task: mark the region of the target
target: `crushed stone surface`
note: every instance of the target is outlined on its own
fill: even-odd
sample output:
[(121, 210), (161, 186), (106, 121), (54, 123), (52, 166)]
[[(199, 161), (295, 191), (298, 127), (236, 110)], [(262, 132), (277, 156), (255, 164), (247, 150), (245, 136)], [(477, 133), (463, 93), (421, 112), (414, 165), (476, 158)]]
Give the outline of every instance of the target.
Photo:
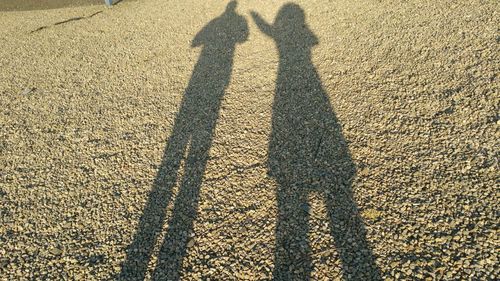
[(356, 0), (270, 1), (197, 1), (125, 0), (109, 8), (94, 1), (60, 2), (48, 9), (0, 5), (0, 280), (308, 280), (493, 280), (499, 277), (499, 140), (500, 6), (497, 1)]

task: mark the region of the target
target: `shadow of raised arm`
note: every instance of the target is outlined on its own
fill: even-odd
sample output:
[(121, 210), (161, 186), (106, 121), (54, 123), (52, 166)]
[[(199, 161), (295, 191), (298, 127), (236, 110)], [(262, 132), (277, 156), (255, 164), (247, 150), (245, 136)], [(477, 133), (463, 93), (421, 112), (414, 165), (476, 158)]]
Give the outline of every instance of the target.
[(251, 11), (251, 14), (256, 24), (262, 32), (268, 36), (273, 37), (274, 37), (274, 27), (266, 22), (259, 14), (253, 11)]

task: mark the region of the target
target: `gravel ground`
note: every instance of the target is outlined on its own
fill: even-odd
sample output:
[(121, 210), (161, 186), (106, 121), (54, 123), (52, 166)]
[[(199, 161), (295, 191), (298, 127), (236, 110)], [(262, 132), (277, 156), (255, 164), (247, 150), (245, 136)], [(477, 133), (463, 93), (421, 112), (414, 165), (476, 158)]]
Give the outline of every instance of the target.
[(90, 5), (101, 5), (106, 2), (103, 0), (2, 0), (0, 3), (0, 11), (26, 11), (35, 10), (52, 9), (68, 7), (74, 7)]
[(143, 1), (123, 1), (111, 8), (89, 2), (79, 6), (60, 5), (56, 9), (20, 11), (0, 11), (0, 280), (272, 280), (379, 280), (495, 280), (499, 277), (498, 193), (499, 127), (500, 7), (497, 1), (460, 1), (388, 0), (242, 1), (236, 6), (225, 1)]

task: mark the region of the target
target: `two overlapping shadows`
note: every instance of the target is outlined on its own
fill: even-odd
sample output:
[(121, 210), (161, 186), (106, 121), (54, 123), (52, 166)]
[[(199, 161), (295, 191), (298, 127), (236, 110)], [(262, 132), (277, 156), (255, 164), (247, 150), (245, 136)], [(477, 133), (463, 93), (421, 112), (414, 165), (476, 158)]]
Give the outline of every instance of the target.
[[(366, 230), (352, 196), (351, 182), (355, 174), (355, 167), (338, 121), (316, 70), (311, 60), (311, 48), (319, 42), (307, 25), (302, 8), (295, 4), (286, 4), (280, 10), (273, 24), (269, 24), (256, 13), (252, 13), (254, 20), (261, 31), (275, 41), (279, 51), (279, 66), (273, 106), (272, 127), (268, 150), (268, 173), (277, 181), (278, 220), (275, 233), (276, 237), (273, 280), (309, 280), (313, 265), (308, 237), (309, 229), (309, 192), (317, 192), (322, 196), (327, 207), (331, 234), (343, 266), (343, 278), (350, 280), (377, 280), (381, 278), (371, 250), (366, 240)], [(187, 87), (153, 187), (145, 207), (132, 243), (127, 250), (127, 258), (122, 267), (120, 278), (128, 280), (141, 280), (145, 277), (155, 243), (165, 223), (169, 226), (160, 250), (157, 264), (152, 276), (153, 280), (178, 280), (197, 212), (200, 190), (209, 155), (222, 98), (231, 78), (235, 46), (247, 40), (248, 29), (246, 20), (235, 12), (236, 4), (233, 0), (227, 7), (224, 13), (206, 25), (193, 39), (192, 47), (203, 46), (200, 56)], [(174, 201), (173, 214), (169, 221), (165, 221), (166, 208), (172, 200), (172, 191), (176, 182), (180, 182), (179, 192)], [(183, 160), (185, 170), (181, 179), (176, 179)]]

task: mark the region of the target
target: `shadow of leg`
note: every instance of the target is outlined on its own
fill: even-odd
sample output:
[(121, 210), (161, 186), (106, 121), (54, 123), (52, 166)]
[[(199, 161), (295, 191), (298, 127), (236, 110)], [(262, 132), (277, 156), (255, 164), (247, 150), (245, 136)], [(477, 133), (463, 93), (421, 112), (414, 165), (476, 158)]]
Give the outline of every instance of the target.
[(164, 153), (164, 157), (151, 192), (138, 225), (137, 230), (132, 243), (127, 250), (127, 259), (123, 264), (119, 280), (143, 280), (145, 276), (155, 242), (164, 224), (166, 209), (172, 197), (172, 189), (176, 182), (178, 169), (186, 147), (188, 138), (188, 134), (182, 132), (185, 128), (180, 122), (176, 122), (172, 135), (168, 142), (168, 145)]
[(273, 277), (274, 280), (309, 280), (312, 268), (308, 238), (308, 231), (309, 207), (307, 193), (294, 186), (280, 186), (278, 193), (278, 208), (279, 212), (276, 233), (275, 266)]
[(343, 275), (345, 280), (381, 280), (380, 272), (376, 264), (371, 250), (366, 239), (366, 231), (362, 220), (358, 212), (356, 204), (352, 199), (350, 192), (346, 191), (344, 186), (344, 189), (340, 188), (334, 190), (334, 194), (325, 194), (325, 199), (330, 220), (330, 228), (335, 241), (335, 246), (340, 256), (342, 264)]
[(169, 224), (168, 230), (159, 254), (158, 263), (153, 274), (153, 280), (179, 280), (183, 259), (186, 255), (189, 240), (193, 231), (193, 223), (197, 216), (199, 196), (204, 173), (207, 163), (209, 155), (209, 149), (211, 145), (211, 133), (207, 134), (202, 134), (205, 132), (212, 132), (215, 124), (215, 120), (207, 120), (211, 122), (207, 131), (198, 131), (193, 137), (186, 163), (185, 172), (182, 183), (175, 201), (173, 216)]

